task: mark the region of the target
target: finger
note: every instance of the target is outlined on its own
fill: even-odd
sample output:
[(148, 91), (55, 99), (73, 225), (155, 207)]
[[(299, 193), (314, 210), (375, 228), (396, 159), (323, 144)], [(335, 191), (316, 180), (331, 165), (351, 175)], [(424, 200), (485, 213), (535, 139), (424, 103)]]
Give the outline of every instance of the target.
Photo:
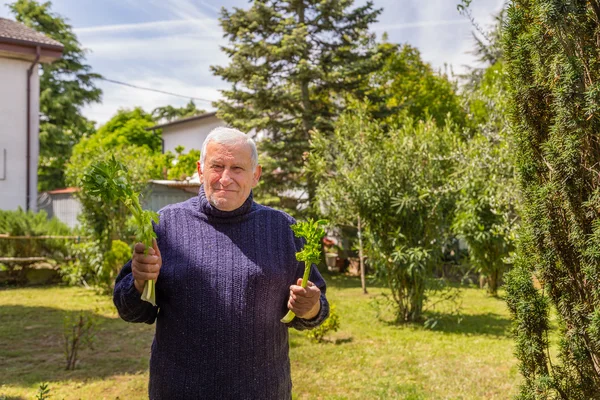
[(306, 293), (306, 289), (301, 287), (301, 286), (292, 285), (291, 287), (290, 285), (290, 293), (297, 294), (302, 294)]
[(142, 254), (145, 252), (146, 246), (142, 243), (139, 242), (135, 244), (134, 248), (134, 252), (137, 253)]
[(159, 260), (159, 257), (155, 255), (151, 255), (135, 254), (134, 256), (134, 260), (139, 263), (150, 264), (158, 264)]
[(134, 273), (134, 279), (137, 280), (141, 280), (146, 281), (151, 280), (155, 280), (157, 279), (159, 274), (157, 273), (143, 272), (137, 271), (137, 273)]
[(302, 284), (303, 279), (302, 278), (298, 278), (297, 281), (297, 285), (299, 286), (303, 285)]
[(137, 263), (135, 267), (136, 270), (142, 272), (156, 273), (161, 270), (159, 265), (154, 263), (152, 264), (141, 263)]

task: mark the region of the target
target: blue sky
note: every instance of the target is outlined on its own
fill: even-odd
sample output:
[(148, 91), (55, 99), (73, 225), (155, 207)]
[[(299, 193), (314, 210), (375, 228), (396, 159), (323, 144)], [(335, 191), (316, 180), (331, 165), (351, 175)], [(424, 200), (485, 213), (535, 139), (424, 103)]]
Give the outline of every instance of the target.
[[(234, 7), (249, 8), (248, 0), (211, 1), (207, 0), (53, 0), (52, 9), (68, 19), (83, 46), (89, 50), (87, 60), (94, 70), (107, 78), (132, 84), (215, 101), (220, 96), (219, 89), (227, 88), (227, 84), (211, 74), (209, 65), (226, 65), (228, 60), (218, 47), (225, 44), (218, 21), (220, 6), (230, 9)], [(464, 71), (464, 65), (475, 65), (475, 60), (468, 52), (473, 46), (470, 22), (456, 11), (457, 0), (374, 0), (375, 7), (384, 9), (373, 29), (379, 35), (387, 31), (390, 42), (408, 43), (420, 49), (423, 58), (437, 70), (448, 64), (457, 72)], [(99, 123), (106, 122), (118, 109), (140, 106), (149, 111), (158, 106), (186, 104), (189, 99), (149, 92), (101, 81), (98, 85), (104, 91), (102, 103), (86, 107), (83, 114)], [(500, 10), (505, 0), (474, 0), (472, 7), (473, 14), (480, 26), (490, 25), (494, 14)], [(12, 18), (6, 6), (10, 1), (0, 0), (0, 17)], [(212, 110), (210, 102), (196, 101), (197, 107)], [(363, 4), (364, 0), (357, 0), (355, 4)]]

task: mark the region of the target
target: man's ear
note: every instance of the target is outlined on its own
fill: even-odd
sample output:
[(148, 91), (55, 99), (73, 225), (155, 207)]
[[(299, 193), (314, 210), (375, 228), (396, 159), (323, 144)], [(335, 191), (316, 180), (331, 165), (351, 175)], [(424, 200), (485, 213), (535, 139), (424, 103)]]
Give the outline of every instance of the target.
[(259, 165), (258, 164), (254, 171), (253, 182), (253, 188), (257, 186), (261, 176), (262, 172), (262, 167)]
[(197, 161), (197, 169), (200, 182), (201, 183), (203, 183), (203, 176), (200, 161)]

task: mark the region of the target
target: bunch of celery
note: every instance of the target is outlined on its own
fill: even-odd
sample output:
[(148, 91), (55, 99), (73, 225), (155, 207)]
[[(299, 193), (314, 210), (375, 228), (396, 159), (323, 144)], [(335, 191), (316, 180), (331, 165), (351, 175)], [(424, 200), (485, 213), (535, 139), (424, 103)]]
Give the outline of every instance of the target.
[[(305, 267), (301, 285), (304, 288), (306, 288), (312, 264), (318, 264), (321, 256), (320, 243), (321, 239), (325, 234), (323, 226), (327, 224), (327, 221), (323, 220), (314, 221), (311, 219), (305, 222), (300, 222), (290, 226), (296, 236), (304, 238), (306, 242), (302, 250), (296, 253), (296, 259), (299, 261), (304, 261)], [(291, 310), (280, 320), (284, 323), (289, 323), (294, 319), (295, 315)]]
[[(135, 237), (137, 242), (143, 243), (146, 247), (146, 254), (153, 244), (156, 235), (153, 229), (152, 222), (158, 223), (159, 219), (157, 212), (149, 210), (142, 210), (139, 200), (139, 194), (135, 192), (127, 179), (127, 169), (122, 163), (116, 160), (113, 156), (110, 160), (92, 163), (84, 175), (82, 185), (82, 189), (94, 197), (107, 204), (123, 203), (131, 212), (136, 233)], [(146, 281), (141, 298), (156, 306), (155, 295), (154, 281)]]

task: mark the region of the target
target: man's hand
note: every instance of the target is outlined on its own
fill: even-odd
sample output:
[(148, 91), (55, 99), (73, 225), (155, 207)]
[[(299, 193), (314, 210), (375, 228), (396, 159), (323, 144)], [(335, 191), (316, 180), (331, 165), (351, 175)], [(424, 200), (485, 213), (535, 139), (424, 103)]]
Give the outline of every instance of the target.
[(153, 247), (148, 249), (148, 255), (144, 254), (146, 247), (143, 243), (137, 243), (134, 247), (132, 258), (132, 272), (134, 279), (134, 284), (139, 293), (142, 293), (144, 288), (145, 282), (149, 280), (157, 280), (162, 264), (162, 260), (160, 252), (158, 248), (156, 240), (153, 240)]
[(306, 289), (301, 287), (302, 279), (297, 279), (297, 285), (290, 286), (290, 295), (288, 303), (288, 308), (296, 314), (296, 316), (305, 319), (310, 319), (315, 317), (320, 311), (320, 296), (321, 292), (319, 288), (310, 281), (308, 281)]

